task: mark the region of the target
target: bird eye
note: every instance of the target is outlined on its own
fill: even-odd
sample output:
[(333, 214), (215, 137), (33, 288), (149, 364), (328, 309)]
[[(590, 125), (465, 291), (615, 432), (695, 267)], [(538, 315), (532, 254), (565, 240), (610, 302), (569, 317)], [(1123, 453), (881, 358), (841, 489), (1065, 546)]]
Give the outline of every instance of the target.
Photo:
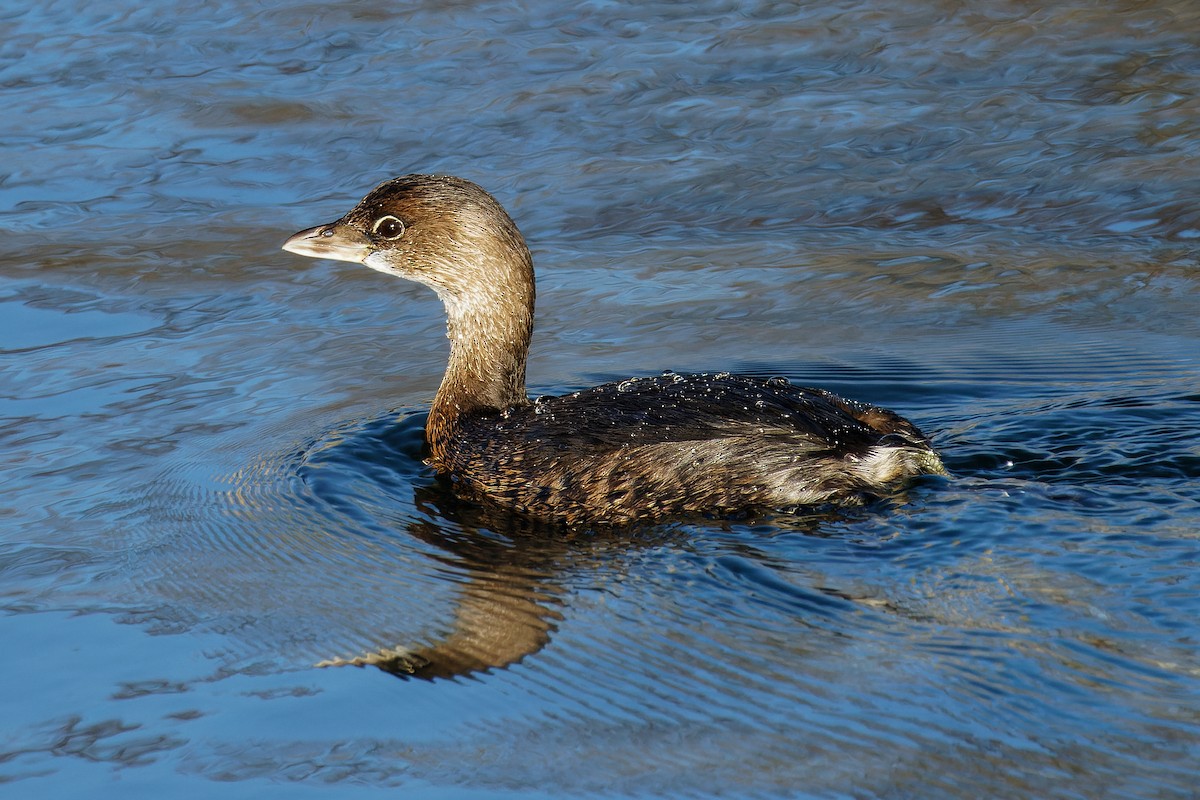
[(387, 240), (394, 240), (400, 238), (405, 231), (405, 226), (403, 222), (395, 216), (387, 215), (376, 220), (372, 228), (372, 232)]

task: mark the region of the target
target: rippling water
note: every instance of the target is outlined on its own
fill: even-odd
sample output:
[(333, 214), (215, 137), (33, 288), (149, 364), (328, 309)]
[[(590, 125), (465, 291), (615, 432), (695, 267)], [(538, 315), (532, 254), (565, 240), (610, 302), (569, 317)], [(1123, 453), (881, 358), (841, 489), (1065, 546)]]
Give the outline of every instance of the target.
[[(2, 448), (0, 795), (294, 797), (300, 786), (391, 797), (727, 796), (732, 797), (1194, 797), (1200, 755), (1200, 354), (1197, 181), (1200, 170), (1200, 11), (1193, 2), (1026, 3), (622, 4), (86, 4), (73, 1), (0, 9), (0, 153), (0, 441)], [(338, 216), (377, 181), (409, 171), (446, 171), (481, 182), (507, 206), (529, 239), (539, 267), (539, 313), (529, 377), (535, 395), (658, 370), (735, 369), (820, 386), (897, 409), (935, 438), (953, 474), (866, 509), (580, 533), (535, 526), (457, 502), (421, 463), (421, 424), (446, 358), (441, 314), (431, 293), (349, 265), (300, 259), (277, 250), (288, 233)]]

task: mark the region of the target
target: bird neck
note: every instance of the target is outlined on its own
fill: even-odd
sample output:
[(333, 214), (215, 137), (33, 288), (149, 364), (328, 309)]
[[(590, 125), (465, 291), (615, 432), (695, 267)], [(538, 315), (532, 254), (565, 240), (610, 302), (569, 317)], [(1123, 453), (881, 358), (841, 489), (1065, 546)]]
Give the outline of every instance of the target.
[(532, 333), (534, 297), (532, 272), (530, 267), (528, 280), (519, 285), (515, 281), (490, 283), (481, 282), (468, 292), (452, 296), (442, 293), (447, 315), (447, 334), (451, 344), (447, 370), (433, 402), (427, 426), (427, 436), (435, 452), (463, 415), (471, 412), (492, 410), (501, 411), (529, 403), (525, 388), (526, 361)]

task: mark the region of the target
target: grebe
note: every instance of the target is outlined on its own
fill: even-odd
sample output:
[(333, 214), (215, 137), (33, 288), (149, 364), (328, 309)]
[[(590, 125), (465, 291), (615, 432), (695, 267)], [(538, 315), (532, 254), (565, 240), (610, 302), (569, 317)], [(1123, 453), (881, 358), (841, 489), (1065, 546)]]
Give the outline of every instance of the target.
[(568, 522), (622, 523), (655, 517), (701, 513), (724, 514), (757, 509), (786, 509), (825, 502), (854, 503), (893, 492), (920, 474), (945, 474), (940, 458), (918, 428), (895, 413), (819, 390), (794, 387), (782, 378), (765, 379), (729, 374), (674, 374), (630, 379), (560, 396), (528, 400), (524, 383), (533, 324), (535, 281), (531, 253), (513, 221), (495, 199), (475, 183), (449, 176), (407, 175), (380, 184), (341, 219), (296, 233), (282, 248), (301, 255), (353, 262), (432, 287), (446, 307), (450, 352), (447, 370), (430, 408), (426, 429), (430, 465), (471, 496), (482, 496), (527, 515)]

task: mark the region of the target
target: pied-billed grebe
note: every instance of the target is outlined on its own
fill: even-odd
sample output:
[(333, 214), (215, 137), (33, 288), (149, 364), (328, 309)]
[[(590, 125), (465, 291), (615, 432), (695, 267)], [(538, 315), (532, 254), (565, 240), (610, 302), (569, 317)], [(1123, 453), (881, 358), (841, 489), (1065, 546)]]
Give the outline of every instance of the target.
[(494, 198), (470, 181), (446, 176), (408, 175), (380, 184), (340, 220), (296, 233), (282, 248), (306, 256), (356, 262), (385, 273), (420, 282), (435, 290), (446, 308), (451, 346), (447, 370), (430, 409), (426, 431), (431, 465), (469, 491), (530, 515), (569, 521), (621, 522), (673, 514), (734, 512), (754, 508), (780, 509), (825, 502), (856, 502), (893, 491), (919, 474), (944, 474), (943, 465), (927, 438), (911, 423), (889, 411), (813, 389), (797, 388), (780, 378), (763, 379), (723, 373), (636, 378), (530, 403), (525, 390), (526, 363), (533, 322), (535, 282), (531, 255), (514, 222)]

